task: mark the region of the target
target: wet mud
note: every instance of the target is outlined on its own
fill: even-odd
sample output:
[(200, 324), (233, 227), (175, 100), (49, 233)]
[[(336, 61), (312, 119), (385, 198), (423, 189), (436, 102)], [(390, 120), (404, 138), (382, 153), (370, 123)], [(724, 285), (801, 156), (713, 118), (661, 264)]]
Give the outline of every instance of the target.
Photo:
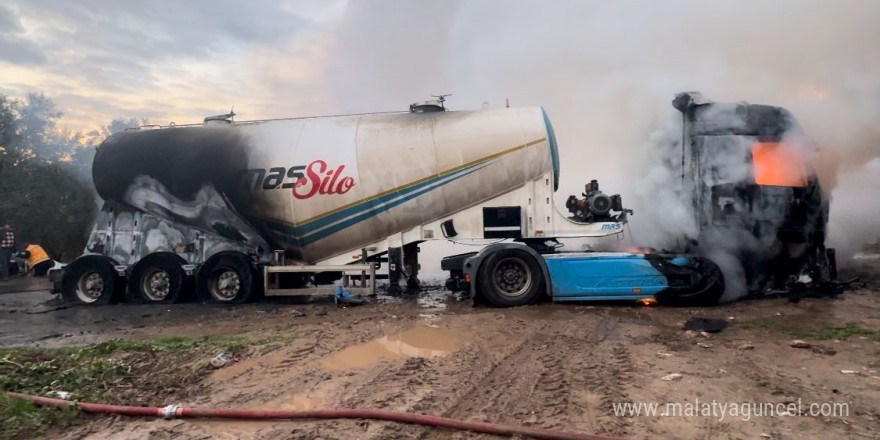
[[(210, 372), (178, 402), (167, 402), (160, 394), (152, 397), (157, 407), (172, 403), (198, 407), (302, 410), (339, 407), (398, 410), (470, 420), (554, 428), (634, 438), (700, 439), (719, 438), (874, 438), (880, 430), (880, 342), (871, 335), (880, 334), (880, 296), (874, 283), (835, 298), (806, 298), (795, 304), (784, 299), (745, 301), (708, 308), (667, 308), (626, 303), (544, 304), (508, 309), (474, 307), (471, 301), (436, 288), (414, 297), (377, 297), (364, 306), (339, 309), (326, 299), (267, 301), (235, 307), (203, 305), (74, 307), (32, 313), (52, 297), (44, 291), (0, 293), (0, 345), (71, 345), (116, 338), (146, 338), (183, 335), (243, 335), (255, 342), (238, 361)], [(494, 437), (373, 421), (291, 421), (145, 420), (129, 418), (97, 418), (91, 423), (53, 434), (53, 438), (78, 439), (178, 438), (261, 439), (486, 439)], [(736, 418), (617, 416), (612, 404), (627, 402), (693, 402), (696, 397), (701, 401), (764, 402), (840, 402), (849, 404), (848, 417), (754, 417), (747, 421)], [(730, 324), (722, 332), (705, 335), (681, 329), (691, 317), (722, 319)], [(875, 332), (820, 340), (813, 331), (848, 324)], [(808, 332), (808, 341), (823, 350), (796, 349), (789, 345), (799, 330)], [(660, 378), (677, 372), (679, 380), (665, 381)]]

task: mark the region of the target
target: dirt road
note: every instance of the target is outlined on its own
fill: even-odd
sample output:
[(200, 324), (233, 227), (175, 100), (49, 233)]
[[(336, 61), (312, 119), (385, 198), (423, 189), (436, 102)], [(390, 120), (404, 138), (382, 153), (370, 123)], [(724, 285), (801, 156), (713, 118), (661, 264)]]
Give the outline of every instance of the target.
[[(147, 338), (177, 335), (244, 334), (256, 342), (240, 361), (209, 373), (198, 386), (183, 391), (183, 402), (169, 402), (159, 394), (151, 398), (154, 406), (179, 403), (189, 406), (290, 409), (337, 407), (393, 409), (472, 420), (546, 427), (637, 438), (714, 439), (877, 438), (880, 426), (880, 296), (875, 283), (835, 298), (805, 299), (796, 304), (783, 299), (746, 301), (710, 308), (666, 308), (621, 304), (571, 305), (546, 304), (510, 309), (474, 308), (471, 303), (433, 290), (416, 299), (380, 298), (363, 307), (338, 309), (326, 301), (301, 304), (275, 301), (230, 308), (204, 305), (79, 307), (60, 309), (40, 304), (50, 297), (45, 291), (0, 294), (0, 345), (68, 345), (118, 338)], [(372, 421), (251, 422), (141, 420), (125, 418), (95, 418), (95, 422), (57, 434), (69, 439), (185, 438), (256, 439), (321, 438), (330, 439), (464, 439), (493, 437)], [(659, 415), (665, 403), (704, 404), (716, 403), (801, 403), (806, 412), (810, 403), (846, 403), (848, 416), (732, 416), (730, 412), (687, 416), (638, 416), (615, 414), (614, 405), (629, 402), (660, 403)], [(703, 335), (682, 330), (683, 323), (693, 316), (722, 319), (730, 325), (719, 333)], [(808, 349), (789, 346), (794, 338), (806, 340)], [(681, 379), (660, 379), (677, 372)], [(294, 317), (293, 310), (305, 312), (305, 317)]]

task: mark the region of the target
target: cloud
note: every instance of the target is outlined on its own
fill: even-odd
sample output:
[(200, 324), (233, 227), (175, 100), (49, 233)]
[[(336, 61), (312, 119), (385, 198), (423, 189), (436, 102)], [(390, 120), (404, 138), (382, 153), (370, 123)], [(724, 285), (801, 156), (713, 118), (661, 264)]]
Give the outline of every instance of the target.
[[(315, 62), (296, 63), (298, 57), (305, 54), (302, 42), (313, 40), (322, 23), (333, 21), (344, 10), (345, 2), (310, 0), (283, 2), (264, 0), (244, 3), (227, 0), (204, 2), (157, 2), (123, 3), (88, 0), (73, 2), (41, 0), (10, 0), (0, 17), (0, 42), (9, 46), (0, 52), (0, 74), (7, 82), (3, 88), (22, 94), (27, 91), (40, 90), (55, 98), (66, 115), (64, 123), (75, 128), (90, 129), (120, 115), (105, 112), (122, 110), (129, 115), (143, 109), (163, 122), (192, 122), (200, 120), (206, 109), (211, 114), (226, 110), (233, 104), (257, 117), (276, 94), (260, 85), (270, 80), (266, 73), (273, 61), (284, 61), (301, 70)], [(295, 86), (304, 76), (286, 76), (285, 87)], [(96, 105), (102, 100), (108, 105)], [(39, 69), (32, 66), (41, 62)]]
[(782, 1), (762, 3), (678, 1), (659, 2), (493, 1), (416, 2), (381, 0), (366, 2), (327, 1), (191, 2), (138, 2), (9, 0), (1, 28), (22, 41), (7, 52), (38, 53), (52, 62), (38, 69), (21, 62), (0, 64), (6, 90), (21, 82), (56, 97), (75, 127), (119, 115), (83, 115), (99, 108), (72, 99), (74, 94), (109, 103), (128, 112), (147, 108), (164, 122), (195, 122), (205, 115), (200, 111), (221, 112), (233, 105), (247, 118), (401, 109), (431, 94), (454, 92), (448, 104), (453, 108), (478, 108), (485, 100), (498, 107), (509, 97), (513, 105), (544, 105), (553, 120), (561, 146), (567, 150), (562, 177), (565, 185), (577, 187), (590, 177), (604, 179), (606, 188), (626, 188), (634, 165), (632, 157), (656, 126), (675, 114), (669, 103), (674, 92), (697, 89), (716, 100), (744, 100), (788, 106), (821, 143), (830, 145), (859, 144), (845, 154), (854, 158), (872, 154), (878, 135), (874, 117), (880, 110), (876, 97), (880, 91), (880, 28), (874, 25), (880, 5), (873, 1)]
[(8, 8), (0, 5), (0, 49), (0, 60), (12, 63), (27, 65), (40, 65), (46, 62), (46, 58), (39, 47), (34, 43), (23, 38), (24, 29), (17, 14)]

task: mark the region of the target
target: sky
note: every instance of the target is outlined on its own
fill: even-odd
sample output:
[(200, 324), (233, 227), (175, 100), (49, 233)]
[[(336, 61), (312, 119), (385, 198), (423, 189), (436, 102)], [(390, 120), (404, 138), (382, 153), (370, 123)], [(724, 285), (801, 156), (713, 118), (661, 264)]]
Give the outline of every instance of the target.
[[(646, 140), (652, 127), (673, 112), (668, 101), (679, 90), (700, 90), (710, 98), (785, 105), (809, 125), (833, 112), (851, 114), (853, 126), (819, 126), (815, 134), (836, 143), (862, 129), (867, 137), (878, 135), (866, 121), (880, 112), (880, 26), (880, 2), (871, 0), (754, 2), (748, 1), (512, 1), (303, 0), (144, 2), (98, 0), (8, 0), (0, 4), (0, 92), (18, 98), (30, 91), (41, 91), (53, 98), (64, 112), (63, 127), (88, 130), (117, 117), (149, 118), (155, 124), (199, 122), (203, 117), (228, 111), (233, 105), (242, 119), (406, 109), (409, 103), (440, 93), (453, 93), (449, 105), (454, 108), (479, 108), (481, 104), (544, 105), (555, 123), (560, 140), (579, 148), (624, 150), (620, 145)], [(851, 150), (876, 150), (868, 140)]]
[(439, 93), (452, 93), (448, 103), (453, 110), (503, 106), (508, 98), (512, 105), (543, 105), (553, 121), (562, 154), (562, 188), (572, 188), (561, 199), (595, 177), (608, 189), (636, 201), (650, 198), (643, 158), (651, 155), (652, 134), (679, 117), (669, 103), (676, 92), (698, 90), (711, 99), (780, 105), (789, 108), (829, 155), (823, 158), (823, 177), (831, 189), (842, 173), (858, 170), (880, 152), (880, 0), (684, 1), (497, 0), (443, 1), (383, 0), (211, 1), (7, 0), (0, 4), (0, 93), (20, 98), (30, 91), (42, 91), (55, 100), (64, 114), (59, 126), (88, 131), (117, 117), (149, 118), (152, 123), (192, 123), (234, 107), (239, 120), (407, 109), (409, 104)]

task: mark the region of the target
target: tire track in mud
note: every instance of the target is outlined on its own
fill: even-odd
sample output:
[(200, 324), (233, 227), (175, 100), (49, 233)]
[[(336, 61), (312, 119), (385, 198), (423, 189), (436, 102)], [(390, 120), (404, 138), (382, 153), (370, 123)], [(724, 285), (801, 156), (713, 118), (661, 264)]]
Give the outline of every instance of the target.
[[(444, 416), (460, 419), (612, 434), (626, 434), (628, 426), (626, 418), (614, 417), (611, 403), (628, 400), (625, 389), (632, 372), (630, 354), (622, 343), (610, 341), (616, 326), (602, 321), (591, 321), (586, 317), (565, 321), (529, 323), (507, 316), (511, 321), (504, 332), (488, 334), (448, 356), (429, 359), (415, 358), (382, 362), (370, 368), (333, 373), (329, 381), (337, 383), (333, 406), (386, 409)], [(405, 439), (488, 438), (495, 437), (384, 422), (366, 421), (337, 423), (317, 422), (299, 426), (299, 434), (324, 436), (330, 438)], [(320, 347), (321, 337), (284, 352), (285, 358), (276, 364), (271, 374), (276, 376), (298, 371), (297, 365), (309, 364), (299, 374), (301, 378), (315, 385), (328, 378), (311, 377), (319, 372), (311, 360), (329, 347)]]
[[(438, 376), (434, 367), (434, 361), (419, 357), (414, 357), (401, 362), (386, 363), (367, 374), (353, 375), (345, 387), (344, 395), (339, 399), (340, 407), (385, 409), (412, 412), (420, 404), (430, 406), (432, 395), (437, 388)], [(411, 439), (418, 427), (382, 422), (363, 422), (364, 432), (362, 437), (358, 435), (352, 436), (359, 438), (394, 439)], [(351, 424), (346, 424), (339, 427), (340, 438), (352, 437)]]
[(628, 433), (630, 425), (630, 418), (617, 416), (613, 412), (613, 404), (629, 401), (627, 386), (631, 381), (634, 371), (629, 350), (622, 343), (614, 343), (610, 345), (599, 345), (595, 351), (587, 356), (582, 356), (570, 370), (576, 376), (575, 387), (581, 390), (577, 404), (581, 411), (580, 423), (577, 423), (578, 429), (614, 435), (624, 435)]
[[(746, 379), (751, 382), (752, 389), (750, 395), (759, 396), (763, 395), (763, 399), (754, 399), (762, 402), (787, 405), (796, 403), (799, 398), (802, 402), (848, 402), (843, 398), (830, 397), (821, 391), (821, 384), (810, 383), (810, 377), (793, 366), (787, 371), (784, 366), (772, 367), (759, 362), (756, 358), (749, 356), (741, 356), (736, 363), (728, 366), (729, 374)], [(796, 417), (792, 419), (802, 423), (800, 428), (805, 432), (811, 429), (810, 422), (824, 419), (823, 423), (836, 425), (840, 427), (839, 435), (844, 434), (848, 438), (876, 438), (877, 429), (860, 423), (858, 409), (852, 406), (850, 415), (856, 420), (831, 417), (824, 418), (816, 417)], [(753, 415), (762, 414), (761, 420), (765, 419), (768, 409), (753, 409)], [(744, 389), (749, 385), (743, 384)]]
[[(460, 392), (446, 399), (443, 403), (440, 414), (447, 417), (496, 423), (516, 424), (546, 428), (570, 429), (572, 378), (568, 371), (570, 345), (573, 338), (562, 336), (575, 330), (553, 325), (552, 331), (546, 331), (552, 324), (544, 322), (541, 326), (520, 329), (521, 333), (531, 335), (511, 346), (503, 356), (488, 364), (483, 370), (473, 369)], [(420, 438), (472, 438), (476, 434), (431, 431), (423, 430)], [(588, 341), (576, 340), (581, 344)], [(497, 352), (497, 346), (491, 349)], [(490, 438), (492, 436), (476, 436)]]
[[(340, 406), (389, 409), (435, 415), (449, 415), (449, 409), (457, 405), (467, 393), (478, 388), (481, 381), (487, 373), (496, 369), (508, 358), (521, 352), (530, 339), (516, 341), (509, 338), (501, 338), (505, 343), (498, 344), (494, 337), (487, 337), (497, 344), (487, 348), (486, 341), (466, 346), (448, 356), (429, 359), (411, 358), (402, 363), (389, 363), (352, 377), (340, 402)], [(422, 438), (435, 432), (441, 438), (448, 438), (460, 435), (450, 431), (381, 422), (371, 422), (361, 438), (401, 439)], [(515, 322), (510, 330), (520, 331), (523, 326)], [(340, 434), (344, 437), (351, 436), (351, 432), (341, 429)]]

